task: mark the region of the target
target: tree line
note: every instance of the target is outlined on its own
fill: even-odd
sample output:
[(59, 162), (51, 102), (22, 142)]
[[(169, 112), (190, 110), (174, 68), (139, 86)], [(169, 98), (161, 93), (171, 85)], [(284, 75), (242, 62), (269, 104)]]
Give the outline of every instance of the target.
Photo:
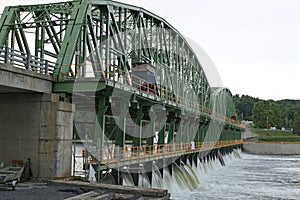
[(253, 126), (256, 128), (266, 128), (275, 127), (280, 129), (283, 127), (286, 129), (293, 129), (293, 132), (300, 135), (300, 100), (290, 100), (288, 99), (275, 101), (273, 100), (264, 100), (257, 98), (252, 97), (248, 95), (240, 95), (233, 95), (233, 99), (236, 107), (238, 120), (246, 120), (253, 121)]

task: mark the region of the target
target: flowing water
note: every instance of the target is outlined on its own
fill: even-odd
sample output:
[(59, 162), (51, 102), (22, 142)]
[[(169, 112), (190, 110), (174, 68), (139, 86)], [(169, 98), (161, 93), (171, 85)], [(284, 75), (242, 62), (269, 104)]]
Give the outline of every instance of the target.
[[(163, 169), (163, 179), (156, 165), (153, 165), (152, 182), (151, 186), (148, 176), (143, 171), (139, 176), (139, 187), (150, 187), (167, 189), (171, 194), (171, 198), (175, 200), (192, 200), (213, 199), (217, 200), (222, 199), (252, 199), (250, 200), (263, 199), (269, 200), (274, 199), (300, 199), (300, 156), (268, 156), (243, 154), (242, 152), (232, 151), (234, 152), (223, 157), (226, 165), (222, 167), (218, 159), (213, 159), (209, 161), (201, 162), (199, 161), (185, 164), (181, 163), (178, 165), (173, 162), (173, 176), (167, 167)], [(128, 174), (123, 172), (123, 184), (131, 186), (135, 184), (128, 170)], [(80, 159), (75, 164), (75, 169), (82, 163)], [(106, 177), (112, 179), (112, 177)]]
[(241, 159), (233, 153), (224, 157), (226, 166), (222, 166), (216, 161), (211, 162), (198, 165), (198, 167), (192, 167), (194, 172), (196, 172), (200, 182), (196, 189), (190, 190), (183, 189), (182, 191), (172, 192), (172, 198), (180, 200), (187, 199), (191, 200), (206, 199), (277, 199), (300, 199), (300, 156), (267, 156), (255, 155), (241, 154)]

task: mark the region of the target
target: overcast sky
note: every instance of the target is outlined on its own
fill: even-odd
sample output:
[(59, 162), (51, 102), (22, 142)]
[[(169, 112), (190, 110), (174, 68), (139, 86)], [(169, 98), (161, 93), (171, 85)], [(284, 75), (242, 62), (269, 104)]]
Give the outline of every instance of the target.
[[(228, 87), (233, 94), (245, 94), (264, 99), (300, 99), (300, 58), (300, 1), (294, 0), (193, 0), (120, 0), (124, 2), (142, 7), (160, 16), (166, 20), (182, 34), (189, 37), (201, 46), (207, 53), (216, 65), (223, 82), (223, 86)], [(12, 5), (54, 2), (59, 1), (39, 0), (0, 0), (0, 12), (7, 5)]]

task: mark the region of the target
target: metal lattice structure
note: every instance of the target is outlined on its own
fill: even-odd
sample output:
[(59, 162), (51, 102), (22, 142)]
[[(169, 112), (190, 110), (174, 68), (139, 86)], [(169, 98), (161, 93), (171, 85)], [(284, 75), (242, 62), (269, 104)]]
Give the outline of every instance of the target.
[[(178, 93), (183, 88), (178, 88), (182, 82), (190, 83), (195, 94), (204, 102), (209, 102), (209, 85), (199, 60), (182, 35), (169, 24), (159, 17), (141, 8), (109, 1), (75, 1), (69, 2), (40, 5), (8, 7), (4, 10), (0, 23), (1, 30), (0, 35), (0, 44), (43, 58), (56, 62), (56, 68), (54, 73), (58, 81), (63, 81), (66, 76), (76, 77), (97, 76), (106, 77), (106, 73), (116, 73), (127, 76), (136, 63), (149, 63), (156, 67), (156, 73), (159, 78), (159, 85), (168, 85), (171, 92)], [(89, 64), (92, 68), (87, 67)]]
[[(107, 161), (106, 166), (113, 167), (116, 162), (111, 154), (111, 161), (104, 154), (108, 149), (117, 147), (125, 152), (128, 146), (139, 147), (144, 145), (151, 146), (149, 153), (153, 154), (155, 136), (159, 145), (180, 143), (189, 147), (191, 141), (195, 141), (197, 145), (197, 151), (212, 148), (216, 141), (207, 137), (207, 133), (219, 131), (216, 138), (221, 140), (216, 147), (229, 146), (240, 140), (242, 128), (235, 121), (235, 109), (230, 91), (225, 88), (211, 88), (199, 59), (187, 41), (178, 31), (162, 18), (142, 8), (106, 0), (76, 0), (68, 2), (35, 5), (6, 7), (0, 20), (0, 43), (1, 49), (13, 49), (26, 55), (34, 55), (34, 58), (41, 58), (43, 67), (45, 61), (55, 64), (50, 73), (54, 80), (54, 92), (60, 94), (62, 99), (76, 104), (77, 114), (75, 118), (77, 125), (75, 132), (84, 132), (85, 141), (92, 141), (92, 146), (101, 151), (96, 160), (103, 164), (103, 160)], [(166, 118), (164, 122), (159, 115), (154, 117), (153, 105), (160, 104), (160, 109), (166, 111)], [(20, 57), (25, 62), (19, 62), (27, 69), (36, 61), (28, 57)], [(187, 154), (182, 145), (170, 150), (170, 157), (174, 156), (171, 151), (176, 151), (177, 156)], [(124, 92), (116, 98), (112, 97), (114, 90)], [(135, 128), (133, 124), (144, 125), (148, 128)], [(4, 50), (0, 52), (0, 57), (8, 58)], [(114, 115), (114, 107), (119, 107), (118, 116)], [(131, 116), (135, 123), (128, 123), (127, 116)], [(14, 54), (9, 54), (9, 59), (3, 60), (14, 60)], [(129, 130), (137, 134), (133, 136), (128, 134)], [(210, 129), (209, 123), (214, 125), (215, 129)], [(101, 125), (95, 125), (95, 120)], [(129, 102), (125, 97), (129, 95)], [(142, 133), (148, 137), (141, 137)]]

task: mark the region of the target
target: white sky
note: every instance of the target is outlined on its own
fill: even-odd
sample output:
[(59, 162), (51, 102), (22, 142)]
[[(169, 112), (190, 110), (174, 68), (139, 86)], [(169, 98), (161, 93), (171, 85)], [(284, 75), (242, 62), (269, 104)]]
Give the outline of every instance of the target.
[[(300, 1), (294, 0), (193, 0), (119, 0), (122, 2), (142, 7), (162, 17), (177, 29), (180, 33), (189, 37), (199, 44), (207, 53), (216, 65), (223, 82), (223, 86), (228, 87), (233, 94), (245, 94), (264, 99), (300, 99), (300, 58)], [(33, 4), (52, 2), (58, 2), (58, 0), (0, 0), (0, 13), (6, 5)]]

